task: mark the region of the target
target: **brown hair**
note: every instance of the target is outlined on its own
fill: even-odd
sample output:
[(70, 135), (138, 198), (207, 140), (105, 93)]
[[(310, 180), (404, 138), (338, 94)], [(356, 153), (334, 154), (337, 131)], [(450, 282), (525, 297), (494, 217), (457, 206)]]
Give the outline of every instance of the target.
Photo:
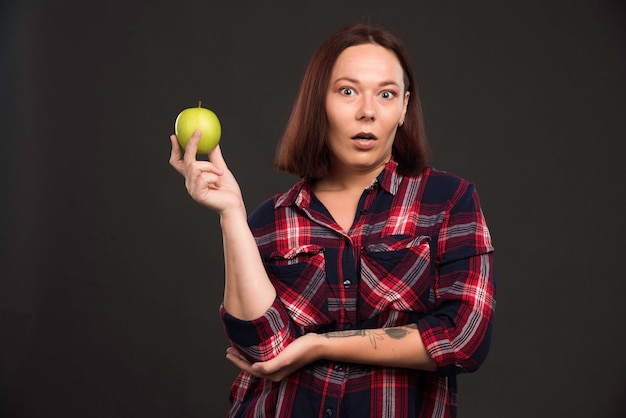
[(410, 93), (408, 108), (403, 126), (398, 128), (392, 150), (393, 158), (398, 164), (398, 173), (409, 176), (416, 176), (426, 168), (428, 154), (420, 101), (418, 95), (411, 62), (407, 52), (398, 37), (385, 28), (361, 24), (355, 24), (340, 29), (323, 42), (312, 57), (305, 72), (294, 107), (277, 151), (274, 163), (276, 168), (298, 176), (318, 179), (328, 175), (330, 166), (330, 152), (326, 143), (327, 119), (325, 105), (325, 99), (332, 70), (339, 55), (348, 47), (369, 43), (378, 44), (395, 53), (404, 71), (405, 90)]

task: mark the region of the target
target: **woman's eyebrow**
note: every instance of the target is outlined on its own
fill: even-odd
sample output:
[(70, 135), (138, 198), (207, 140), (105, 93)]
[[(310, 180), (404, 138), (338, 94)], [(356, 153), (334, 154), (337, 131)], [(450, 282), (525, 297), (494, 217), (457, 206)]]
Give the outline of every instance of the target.
[[(333, 85), (334, 84), (338, 82), (344, 82), (346, 81), (355, 84), (359, 84), (360, 82), (359, 80), (349, 77), (340, 77), (333, 81)], [(392, 85), (399, 86), (399, 85), (396, 81), (391, 80), (387, 81), (383, 81), (377, 84), (380, 86)]]

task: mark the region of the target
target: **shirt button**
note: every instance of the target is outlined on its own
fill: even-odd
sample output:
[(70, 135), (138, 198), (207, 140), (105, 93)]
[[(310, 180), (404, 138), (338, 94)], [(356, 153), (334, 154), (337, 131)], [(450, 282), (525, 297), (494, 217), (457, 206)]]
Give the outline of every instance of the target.
[(333, 413), (332, 409), (329, 408), (325, 410), (325, 415), (329, 417), (333, 415)]
[(334, 369), (337, 371), (342, 371), (343, 369), (342, 365), (338, 364), (334, 366)]
[(347, 279), (343, 281), (343, 284), (345, 288), (350, 287), (351, 283), (352, 284), (350, 280)]

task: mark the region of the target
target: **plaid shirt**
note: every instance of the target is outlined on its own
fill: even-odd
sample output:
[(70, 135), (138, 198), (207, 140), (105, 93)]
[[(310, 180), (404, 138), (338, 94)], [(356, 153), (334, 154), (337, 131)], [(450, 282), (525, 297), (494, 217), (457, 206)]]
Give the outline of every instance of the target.
[(396, 172), (396, 162), (390, 161), (385, 169), (361, 197), (353, 226), (347, 235), (335, 222), (327, 210), (313, 195), (310, 182), (303, 180), (286, 193), (278, 195), (259, 206), (250, 217), (249, 222), (269, 276), (279, 296), (264, 316), (252, 321), (239, 321), (221, 308), (222, 319), (232, 344), (252, 361), (270, 360), (293, 340), (304, 333), (399, 326), (416, 323), (429, 353), (438, 366), (437, 372), (322, 361), (315, 362), (277, 383), (254, 377), (245, 372), (240, 373), (231, 389), (231, 417), (377, 417), (455, 417), (457, 407), (457, 373), (475, 371), (486, 358), (490, 343), (495, 302), (495, 285), (492, 260), (493, 247), (474, 186), (461, 178), (429, 168), (420, 177), (403, 177)]

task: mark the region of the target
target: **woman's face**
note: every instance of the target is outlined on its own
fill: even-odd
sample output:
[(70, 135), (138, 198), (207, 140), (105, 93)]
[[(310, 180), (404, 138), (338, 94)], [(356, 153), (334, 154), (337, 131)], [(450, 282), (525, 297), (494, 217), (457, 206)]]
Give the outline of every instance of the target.
[(404, 121), (410, 93), (405, 92), (403, 69), (395, 54), (391, 51), (377, 44), (363, 44), (346, 48), (339, 56), (333, 68), (325, 101), (328, 122), (327, 141), (331, 154), (331, 174), (348, 173), (365, 173), (380, 170), (391, 157), (393, 141), (399, 124)]

